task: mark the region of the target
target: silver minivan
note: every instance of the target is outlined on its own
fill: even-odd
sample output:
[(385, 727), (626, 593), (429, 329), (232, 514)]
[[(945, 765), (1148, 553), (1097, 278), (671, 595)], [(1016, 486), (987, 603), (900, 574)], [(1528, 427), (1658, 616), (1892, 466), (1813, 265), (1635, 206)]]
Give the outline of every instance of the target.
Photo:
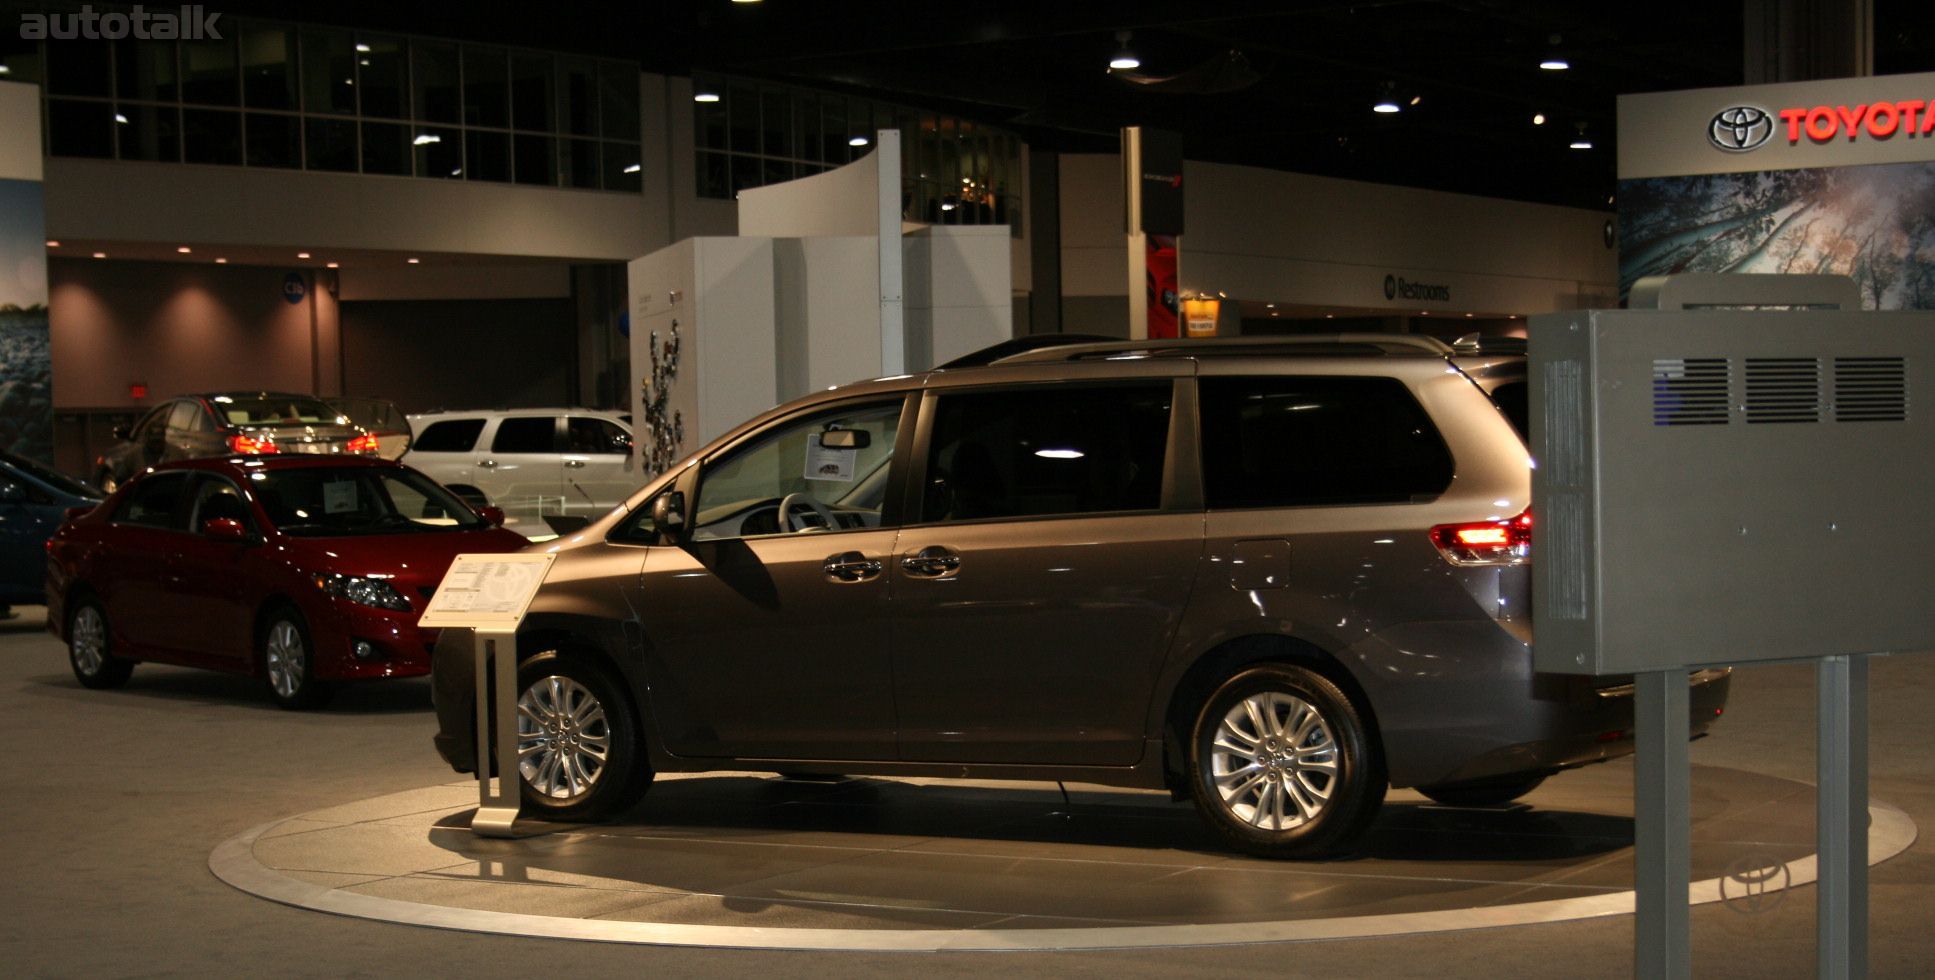
[[(1235, 849), (1273, 857), (1313, 856), (1348, 848), (1394, 785), (1457, 805), (1499, 805), (1529, 792), (1551, 773), (1631, 753), (1631, 690), (1617, 680), (1536, 674), (1527, 588), (1535, 534), (1523, 416), (1524, 356), (1457, 350), (1426, 338), (1341, 334), (1327, 337), (1047, 344), (814, 394), (746, 422), (652, 480), (619, 509), (565, 540), (519, 634), (519, 772), (528, 806), (554, 818), (595, 819), (625, 812), (657, 773), (725, 770), (1066, 780), (1160, 789), (1189, 800)], [(436, 651), (437, 747), (457, 771), (475, 771), (471, 649), (467, 633), (448, 630)], [(1693, 731), (1704, 732), (1724, 705), (1729, 677), (1715, 671), (1690, 677)]]

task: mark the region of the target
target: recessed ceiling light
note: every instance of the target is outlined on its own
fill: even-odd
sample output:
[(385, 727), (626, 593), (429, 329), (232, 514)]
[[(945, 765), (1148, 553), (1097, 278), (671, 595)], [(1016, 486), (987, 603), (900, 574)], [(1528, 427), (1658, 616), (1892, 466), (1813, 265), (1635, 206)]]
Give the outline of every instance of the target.
[(11, 74), (11, 67), (0, 63), (0, 75)]
[(123, 114), (117, 111), (113, 116), (115, 123), (125, 125), (130, 123), (130, 120)]
[(107, 258), (107, 254), (104, 252), (92, 252), (92, 257), (96, 259), (103, 259)]
[(1118, 45), (1118, 50), (1108, 63), (1110, 70), (1133, 70), (1139, 68), (1141, 63), (1138, 57), (1129, 47), (1129, 41), (1132, 34), (1128, 31), (1120, 31), (1115, 34)]
[(640, 173), (642, 170), (642, 164), (634, 163), (623, 168), (623, 173), (630, 174)]
[(1582, 138), (1573, 140), (1569, 145), (1569, 148), (1575, 150), (1589, 150), (1593, 148), (1593, 143), (1589, 140)]
[(1560, 71), (1567, 70), (1571, 67), (1569, 63), (1566, 59), (1559, 57), (1549, 57), (1539, 63), (1539, 68), (1550, 71)]
[(1272, 303), (1265, 303), (1266, 309), (1276, 309), (1276, 304)]
[(332, 261), (326, 263), (326, 268), (333, 269), (339, 268), (339, 263)]
[(1545, 124), (1546, 120), (1546, 116), (1542, 113), (1535, 113), (1532, 118), (1532, 124), (1536, 126)]
[(420, 259), (416, 257), (411, 257), (407, 259), (407, 264), (420, 264)]
[(420, 133), (413, 138), (413, 145), (417, 146), (421, 146), (440, 143), (441, 139), (440, 135), (428, 133)]
[(856, 147), (862, 147), (870, 144), (867, 136), (855, 136), (849, 139), (849, 146)]
[(1409, 102), (1409, 105), (1414, 106), (1418, 106), (1421, 102), (1421, 96), (1413, 96)]
[(1467, 318), (1473, 318), (1475, 314), (1468, 312), (1463, 315)]
[(1373, 112), (1381, 114), (1393, 114), (1401, 111), (1401, 107), (1394, 101), (1388, 98), (1381, 100), (1373, 105)]
[(228, 260), (226, 257), (218, 257), (214, 259), (215, 264), (227, 264)]
[(191, 247), (187, 246), (180, 246), (175, 250), (181, 254), (190, 254), (192, 251)]
[(694, 94), (693, 100), (698, 103), (717, 103), (722, 100), (718, 93), (701, 91)]
[(311, 258), (311, 253), (305, 251), (297, 253), (297, 258), (302, 259), (307, 259)]
[(372, 50), (371, 46), (365, 43), (359, 43), (355, 45), (355, 50), (359, 53), (370, 53)]
[(51, 248), (59, 248), (61, 243), (57, 240), (52, 240), (50, 239), (45, 242), (46, 247)]
[(1276, 317), (1281, 316), (1279, 312), (1274, 310), (1270, 312), (1270, 317)]
[(1334, 314), (1327, 313), (1325, 316), (1326, 319), (1334, 318)]
[(1428, 310), (1421, 310), (1418, 315), (1425, 316), (1429, 316), (1430, 314)]

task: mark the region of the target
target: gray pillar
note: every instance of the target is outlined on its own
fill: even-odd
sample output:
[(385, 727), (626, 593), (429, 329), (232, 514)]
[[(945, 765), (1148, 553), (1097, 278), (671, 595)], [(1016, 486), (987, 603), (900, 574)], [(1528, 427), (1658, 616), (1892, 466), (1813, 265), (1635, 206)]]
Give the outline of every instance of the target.
[(1689, 683), (1685, 670), (1649, 671), (1635, 675), (1635, 875), (1636, 879), (1635, 976), (1665, 980), (1685, 980), (1691, 976), (1689, 913), (1690, 853)]
[(1853, 980), (1867, 975), (1868, 829), (1868, 657), (1856, 655), (1823, 658), (1818, 665), (1817, 846), (1819, 873), (1817, 916), (1817, 975), (1828, 980)]

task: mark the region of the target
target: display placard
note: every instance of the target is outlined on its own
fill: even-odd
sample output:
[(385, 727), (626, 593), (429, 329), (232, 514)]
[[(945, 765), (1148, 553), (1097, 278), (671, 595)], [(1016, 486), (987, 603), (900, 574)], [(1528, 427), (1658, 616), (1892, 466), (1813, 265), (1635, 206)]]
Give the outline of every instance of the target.
[(495, 554), (461, 554), (455, 557), (418, 624), (425, 628), (467, 627), (476, 629), (515, 630), (555, 558), (555, 554), (499, 553)]

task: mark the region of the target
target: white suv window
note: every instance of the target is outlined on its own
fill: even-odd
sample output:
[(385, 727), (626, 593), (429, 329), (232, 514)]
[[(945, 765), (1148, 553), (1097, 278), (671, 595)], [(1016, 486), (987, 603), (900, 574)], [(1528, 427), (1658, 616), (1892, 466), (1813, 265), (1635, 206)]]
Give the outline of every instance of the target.
[(412, 440), (411, 451), (419, 453), (444, 452), (468, 452), (474, 447), (484, 427), (484, 420), (480, 418), (439, 421), (430, 425)]

